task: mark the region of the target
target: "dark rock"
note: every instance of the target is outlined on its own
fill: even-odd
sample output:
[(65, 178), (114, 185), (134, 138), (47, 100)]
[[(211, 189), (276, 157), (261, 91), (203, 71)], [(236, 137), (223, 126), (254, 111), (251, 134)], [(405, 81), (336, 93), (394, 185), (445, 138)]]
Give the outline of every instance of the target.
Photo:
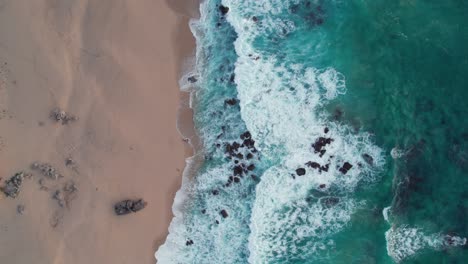
[(326, 187), (326, 184), (320, 184), (319, 187), (320, 188), (322, 189)]
[(125, 215), (133, 212), (137, 212), (145, 208), (147, 204), (143, 199), (140, 199), (136, 200), (124, 200), (119, 202), (114, 205), (114, 210), (117, 215)]
[(240, 175), (241, 175), (243, 174), (243, 170), (242, 166), (238, 165), (236, 166), (234, 166), (233, 171), (233, 172), (235, 176)]
[(233, 83), (234, 83), (235, 79), (235, 74), (233, 74), (235, 73), (231, 74), (230, 78), (230, 82)]
[(223, 218), (227, 218), (228, 216), (228, 215), (227, 211), (223, 209), (223, 210), (220, 211), (220, 213)]
[(223, 16), (224, 15), (227, 14), (229, 11), (229, 7), (223, 6), (224, 5), (220, 5), (219, 10)]
[(57, 109), (52, 110), (50, 115), (51, 119), (52, 119), (57, 122), (62, 122), (63, 125), (67, 124), (70, 122), (77, 121), (78, 119), (79, 118), (75, 116), (70, 114), (59, 108), (55, 108)]
[(345, 162), (341, 168), (338, 170), (343, 174), (345, 174), (353, 167), (349, 162)]
[(257, 176), (252, 174), (251, 177), (253, 180), (258, 182), (259, 180)]
[(234, 163), (237, 164), (239, 163), (239, 160), (235, 160)]
[(239, 177), (235, 177), (233, 178), (235, 183), (239, 183), (240, 182), (240, 178)]
[(202, 210), (201, 211), (202, 214), (206, 214), (206, 209), (204, 209)]
[(240, 138), (243, 140), (252, 138), (251, 137), (251, 133), (248, 131), (245, 132), (240, 135)]
[(298, 176), (302, 176), (305, 175), (306, 171), (304, 168), (298, 168), (297, 170), (296, 168), (296, 173)]
[(324, 128), (324, 132), (326, 135), (329, 131), (329, 128), (327, 127)]
[(326, 164), (326, 165), (320, 167), (320, 170), (323, 171), (328, 172), (330, 164)]
[(239, 153), (235, 156), (239, 159), (243, 159), (244, 158), (243, 154)]
[(255, 165), (254, 164), (250, 164), (247, 168), (247, 170), (251, 171), (255, 169)]
[(235, 142), (232, 144), (232, 148), (236, 151), (239, 149), (240, 145), (239, 143)]
[(217, 190), (212, 190), (212, 194), (214, 195), (218, 195), (219, 193), (219, 191)]
[(218, 219), (217, 221), (216, 219), (215, 222), (218, 226), (219, 222)]
[(186, 242), (186, 246), (189, 246), (194, 244), (193, 240), (187, 240)]
[(20, 173), (17, 173), (8, 180), (5, 182), (5, 186), (1, 189), (7, 197), (16, 198), (18, 195), (20, 191), (21, 186), (23, 182), (24, 177), (24, 173), (22, 172), (18, 172)]
[(238, 100), (234, 98), (230, 98), (232, 99), (226, 99), (224, 102), (225, 104), (233, 106), (237, 104)]
[(190, 83), (194, 83), (198, 81), (198, 79), (194, 76), (190, 76), (188, 79), (188, 80)]
[[(251, 148), (254, 147), (255, 141), (250, 138), (248, 138), (243, 141), (244, 146)], [(255, 152), (257, 151), (253, 151), (251, 152)]]
[(324, 156), (322, 155), (326, 152), (322, 151), (325, 149), (323, 149), (326, 145), (331, 144), (332, 141), (333, 143), (333, 139), (331, 138), (320, 137), (315, 141), (316, 142), (312, 144), (312, 148), (314, 149), (314, 153), (320, 153), (320, 156)]
[(253, 154), (249, 153), (246, 155), (247, 160), (248, 159), (252, 159), (253, 158)]
[(314, 162), (310, 161), (305, 164), (305, 165), (312, 168), (316, 169), (320, 169), (320, 164), (316, 162)]
[(252, 19), (255, 23), (256, 22), (258, 21), (258, 18), (255, 16), (253, 16)]
[(363, 154), (362, 156), (363, 158), (366, 162), (367, 163), (372, 166), (374, 162), (373, 157), (368, 154)]

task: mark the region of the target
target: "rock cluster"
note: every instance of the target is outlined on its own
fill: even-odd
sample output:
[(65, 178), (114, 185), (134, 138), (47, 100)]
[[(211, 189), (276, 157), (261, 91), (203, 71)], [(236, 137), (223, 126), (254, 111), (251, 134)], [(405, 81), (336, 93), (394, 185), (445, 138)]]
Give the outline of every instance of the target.
[(56, 109), (52, 110), (50, 115), (51, 119), (57, 122), (61, 122), (64, 125), (70, 123), (68, 122), (73, 122), (79, 120), (77, 119), (79, 118), (74, 115), (72, 115), (59, 108), (54, 108)]
[(119, 202), (114, 205), (114, 210), (117, 215), (124, 215), (137, 212), (145, 208), (147, 204), (143, 199), (131, 200), (127, 199)]
[(47, 163), (40, 163), (36, 162), (31, 165), (31, 169), (37, 171), (39, 171), (42, 175), (54, 180), (56, 180), (63, 177), (53, 166)]
[(5, 195), (12, 198), (16, 198), (18, 195), (20, 191), (20, 189), (24, 179), (24, 173), (22, 172), (18, 172), (13, 176), (5, 182), (5, 186), (1, 188), (1, 189)]
[[(241, 142), (234, 141), (233, 143), (225, 143), (225, 154), (227, 158), (233, 161), (232, 175), (228, 177), (228, 182), (223, 186), (228, 187), (233, 183), (240, 183), (242, 178), (246, 175), (255, 170), (256, 166), (252, 163), (246, 161), (254, 158), (257, 152), (255, 145), (255, 141), (253, 140), (250, 132), (246, 131), (240, 135)], [(251, 179), (257, 180), (257, 175), (251, 174)]]

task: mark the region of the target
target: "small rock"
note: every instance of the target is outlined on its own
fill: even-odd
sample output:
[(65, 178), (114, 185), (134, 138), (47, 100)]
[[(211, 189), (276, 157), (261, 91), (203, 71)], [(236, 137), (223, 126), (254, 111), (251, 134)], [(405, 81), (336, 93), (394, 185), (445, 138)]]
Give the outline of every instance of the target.
[(345, 162), (341, 168), (338, 170), (343, 174), (345, 174), (353, 167), (349, 162)]
[(247, 170), (251, 171), (255, 169), (255, 165), (254, 164), (250, 164), (247, 168)]
[(140, 199), (136, 200), (124, 200), (119, 202), (114, 205), (114, 210), (117, 215), (125, 215), (130, 213), (139, 211), (145, 208), (147, 204), (143, 199)]
[(227, 218), (228, 216), (228, 215), (227, 211), (223, 209), (223, 210), (220, 211), (220, 213), (223, 218)]
[(296, 173), (298, 176), (302, 176), (305, 175), (306, 171), (304, 168), (298, 168), (297, 170), (296, 168)]
[(231, 99), (227, 99), (223, 102), (226, 104), (231, 106), (236, 105), (238, 101), (236, 100), (238, 99), (232, 98)]
[(193, 240), (187, 240), (186, 242), (186, 246), (189, 246), (194, 244)]
[(252, 138), (251, 137), (251, 133), (248, 131), (244, 132), (244, 133), (240, 135), (240, 138), (243, 140)]
[(57, 109), (52, 110), (50, 116), (54, 121), (58, 122), (62, 122), (63, 125), (70, 123), (68, 122), (73, 122), (78, 120), (78, 117), (77, 117), (73, 115), (69, 114), (63, 110), (59, 108), (55, 108)]
[(220, 5), (219, 9), (222, 15), (224, 15), (228, 13), (229, 11), (229, 7), (228, 7), (221, 5)]
[(217, 190), (213, 190), (212, 193), (214, 195), (218, 195), (219, 193), (219, 191)]
[(17, 207), (17, 212), (18, 214), (23, 215), (25, 210), (25, 206), (21, 204), (20, 203)]
[(190, 83), (194, 83), (197, 82), (198, 79), (194, 76), (190, 76), (188, 79), (188, 80)]
[(316, 162), (308, 161), (310, 162), (308, 162), (304, 165), (308, 165), (307, 166), (315, 169), (319, 169), (320, 168), (320, 164)]
[(67, 166), (71, 166), (75, 165), (75, 161), (71, 158), (67, 158), (65, 161), (65, 165)]
[(20, 188), (23, 182), (24, 177), (24, 173), (22, 172), (18, 172), (20, 173), (17, 173), (8, 180), (6, 181), (5, 185), (1, 190), (3, 191), (5, 195), (12, 198), (16, 198), (18, 195), (20, 191)]

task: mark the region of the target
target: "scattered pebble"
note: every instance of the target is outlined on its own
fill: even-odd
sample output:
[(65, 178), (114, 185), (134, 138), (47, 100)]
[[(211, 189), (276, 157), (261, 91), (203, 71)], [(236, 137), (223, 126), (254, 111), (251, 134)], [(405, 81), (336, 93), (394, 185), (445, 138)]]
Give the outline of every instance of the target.
[(38, 162), (31, 164), (31, 169), (38, 171), (43, 175), (51, 179), (56, 180), (63, 177), (53, 166), (47, 163), (36, 163)]
[(17, 207), (17, 213), (21, 215), (23, 215), (25, 211), (25, 206), (21, 204), (20, 203)]

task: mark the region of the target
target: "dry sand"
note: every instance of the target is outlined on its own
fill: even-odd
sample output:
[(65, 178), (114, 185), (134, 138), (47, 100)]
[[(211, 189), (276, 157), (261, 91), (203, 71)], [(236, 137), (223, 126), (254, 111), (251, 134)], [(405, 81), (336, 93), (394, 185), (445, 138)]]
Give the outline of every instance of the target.
[[(103, 263), (154, 264), (154, 252), (167, 236), (167, 228), (172, 217), (171, 208), (174, 196), (180, 184), (185, 159), (192, 152), (176, 130), (179, 92), (177, 83), (182, 59), (193, 51), (194, 42), (188, 27), (188, 15), (193, 15), (197, 7), (197, 1), (136, 0), (132, 1), (104, 0), (0, 0), (0, 178), (0, 186), (17, 171), (28, 170), (32, 161), (49, 162), (65, 177), (56, 181), (44, 180), (49, 190), (40, 190), (38, 182), (43, 176), (35, 172), (32, 179), (25, 180), (19, 198), (13, 199), (0, 195), (0, 264), (85, 264)], [(148, 202), (148, 206), (138, 213), (117, 217), (113, 211), (113, 204), (121, 199), (142, 197)], [(54, 191), (73, 180), (78, 188), (77, 196), (64, 209), (52, 198)], [(53, 107), (59, 107), (79, 117), (79, 121), (64, 125), (53, 122), (48, 116)], [(24, 215), (15, 212), (19, 203), (25, 206)], [(69, 156), (77, 163), (66, 167), (65, 161)], [(184, 120), (190, 120), (190, 111), (184, 110)]]

